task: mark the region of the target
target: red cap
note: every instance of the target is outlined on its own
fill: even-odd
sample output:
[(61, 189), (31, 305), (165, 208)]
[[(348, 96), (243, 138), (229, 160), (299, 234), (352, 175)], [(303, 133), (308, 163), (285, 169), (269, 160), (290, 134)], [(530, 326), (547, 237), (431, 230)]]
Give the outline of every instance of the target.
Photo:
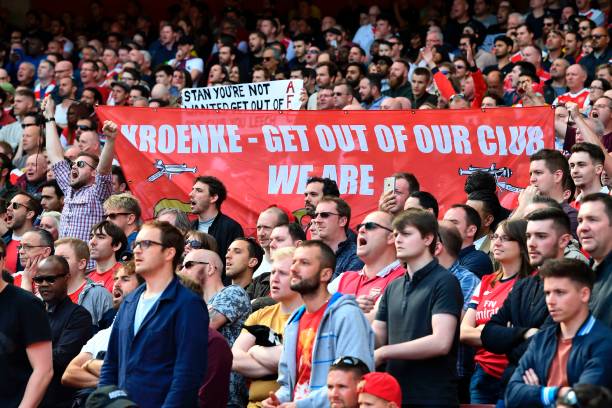
[(399, 408), (402, 404), (402, 393), (398, 382), (394, 377), (387, 373), (381, 372), (373, 372), (364, 375), (361, 380), (358, 386), (358, 393), (366, 393), (382, 399), (389, 402), (395, 402)]

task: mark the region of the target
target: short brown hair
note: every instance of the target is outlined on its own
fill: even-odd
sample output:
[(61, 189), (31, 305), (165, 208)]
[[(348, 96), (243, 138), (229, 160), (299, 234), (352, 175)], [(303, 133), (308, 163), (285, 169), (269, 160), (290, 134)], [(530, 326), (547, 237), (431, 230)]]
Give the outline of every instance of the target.
[(154, 220), (155, 221), (150, 221), (144, 224), (143, 228), (148, 227), (158, 229), (161, 237), (160, 240), (164, 248), (173, 248), (176, 250), (172, 265), (175, 271), (181, 260), (184, 249), (185, 243), (183, 235), (181, 231), (168, 222), (162, 221), (162, 222)]
[(539, 271), (540, 277), (544, 280), (551, 277), (562, 278), (568, 278), (582, 286), (586, 286), (590, 289), (592, 289), (595, 279), (595, 274), (591, 268), (583, 262), (576, 259), (561, 258), (559, 259), (550, 259), (544, 262)]
[(347, 217), (347, 222), (345, 226), (345, 230), (349, 229), (349, 225), (351, 218), (351, 209), (349, 205), (344, 200), (339, 197), (331, 196), (324, 196), (319, 202), (332, 202), (336, 204), (336, 209), (340, 217)]
[(415, 208), (411, 208), (404, 211), (397, 215), (392, 224), (393, 229), (397, 231), (403, 231), (406, 227), (411, 226), (417, 229), (423, 238), (428, 234), (433, 236), (432, 242), (429, 246), (429, 250), (432, 255), (434, 254), (439, 228), (438, 222), (433, 214), (426, 210)]
[(66, 238), (62, 238), (57, 240), (54, 244), (56, 248), (60, 245), (69, 245), (74, 252), (78, 260), (86, 259), (88, 262), (90, 257), (90, 251), (87, 243), (85, 241), (75, 238), (70, 237)]

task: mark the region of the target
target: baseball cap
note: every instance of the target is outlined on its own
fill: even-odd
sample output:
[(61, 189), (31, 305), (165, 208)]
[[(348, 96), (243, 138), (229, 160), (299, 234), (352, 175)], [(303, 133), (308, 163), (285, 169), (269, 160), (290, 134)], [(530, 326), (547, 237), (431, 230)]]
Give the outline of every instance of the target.
[(398, 406), (402, 406), (402, 393), (399, 384), (395, 378), (388, 373), (380, 372), (373, 372), (364, 375), (361, 380), (358, 386), (358, 393), (366, 393), (382, 399), (389, 402), (395, 402)]
[(86, 404), (86, 408), (127, 408), (138, 407), (138, 405), (129, 399), (127, 393), (123, 390), (113, 385), (100, 387), (87, 398)]

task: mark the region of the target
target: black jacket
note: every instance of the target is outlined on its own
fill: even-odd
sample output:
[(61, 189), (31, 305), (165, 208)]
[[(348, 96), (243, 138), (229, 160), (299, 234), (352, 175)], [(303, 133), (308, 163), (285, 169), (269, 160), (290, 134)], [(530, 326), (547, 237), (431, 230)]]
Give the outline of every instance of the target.
[(73, 303), (67, 295), (63, 300), (52, 306), (47, 305), (47, 312), (52, 333), (53, 377), (41, 406), (46, 407), (59, 407), (70, 406), (70, 401), (75, 389), (61, 385), (61, 378), (70, 361), (79, 353), (84, 345), (93, 336), (93, 328), (91, 314), (83, 307)]
[(612, 252), (610, 252), (599, 265), (593, 268), (596, 274), (596, 280), (592, 290), (590, 302), (590, 308), (594, 316), (600, 321), (610, 327), (612, 327)]
[[(222, 260), (225, 266), (225, 256), (230, 245), (236, 238), (245, 236), (243, 230), (239, 223), (223, 213), (219, 212), (209, 229), (208, 233), (214, 237), (218, 245), (218, 253)], [(199, 222), (197, 219), (192, 222), (192, 229), (197, 230)], [(225, 284), (229, 284), (225, 276), (225, 271), (223, 271), (222, 277)]]
[(503, 377), (511, 375), (515, 367), (529, 345), (529, 340), (524, 340), (523, 335), (529, 328), (541, 328), (551, 325), (553, 322), (549, 315), (546, 305), (543, 289), (543, 281), (537, 275), (517, 281), (512, 290), (497, 313), (486, 323), (481, 335), (483, 346), (486, 350), (498, 354), (506, 354), (510, 363)]

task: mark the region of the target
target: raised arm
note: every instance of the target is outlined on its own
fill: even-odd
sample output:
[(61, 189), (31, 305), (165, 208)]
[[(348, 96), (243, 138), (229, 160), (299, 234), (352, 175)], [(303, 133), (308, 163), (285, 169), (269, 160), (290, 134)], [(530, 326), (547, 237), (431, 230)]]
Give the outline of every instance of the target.
[(53, 165), (63, 160), (64, 160), (64, 151), (61, 144), (54, 117), (55, 111), (55, 103), (51, 97), (51, 95), (47, 95), (44, 99), (41, 106), (46, 123), (45, 124), (45, 129), (46, 149), (48, 158), (52, 166)]
[(98, 163), (97, 172), (100, 174), (106, 175), (111, 173), (112, 167), (112, 163), (114, 155), (114, 151), (115, 141), (117, 134), (118, 130), (118, 126), (114, 122), (110, 121), (105, 121), (103, 127), (102, 131), (106, 138), (106, 142), (100, 156), (99, 165)]

